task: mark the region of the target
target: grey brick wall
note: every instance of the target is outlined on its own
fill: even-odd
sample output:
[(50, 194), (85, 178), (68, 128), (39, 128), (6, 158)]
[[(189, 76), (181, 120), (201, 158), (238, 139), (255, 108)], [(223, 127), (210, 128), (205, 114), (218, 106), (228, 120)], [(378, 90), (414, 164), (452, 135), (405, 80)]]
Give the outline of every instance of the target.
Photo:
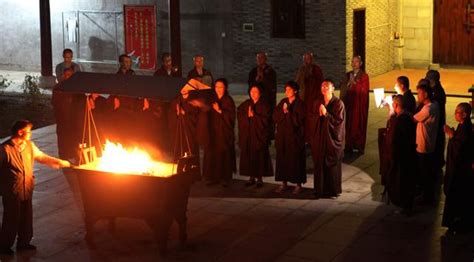
[[(272, 65), (278, 74), (278, 82), (282, 83), (294, 78), (297, 68), (302, 64), (302, 53), (312, 51), (315, 56), (316, 63), (320, 65), (325, 76), (333, 79), (337, 82), (341, 79), (345, 71), (346, 47), (346, 25), (345, 0), (306, 0), (306, 11), (305, 15), (306, 39), (287, 39), (271, 37), (271, 0), (258, 1), (252, 0), (233, 0), (233, 23), (232, 27), (233, 47), (232, 57), (233, 61), (232, 74), (230, 78), (234, 81), (246, 81), (250, 70), (255, 66), (255, 54), (259, 51), (266, 51), (269, 58), (268, 63)], [(254, 23), (254, 32), (243, 32), (242, 23)]]

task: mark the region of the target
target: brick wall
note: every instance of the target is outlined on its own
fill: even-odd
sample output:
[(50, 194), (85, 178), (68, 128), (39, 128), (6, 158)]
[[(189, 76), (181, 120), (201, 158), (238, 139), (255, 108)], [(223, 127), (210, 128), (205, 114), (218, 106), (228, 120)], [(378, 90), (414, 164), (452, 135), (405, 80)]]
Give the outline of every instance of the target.
[(395, 55), (394, 44), (391, 38), (394, 32), (398, 29), (399, 18), (398, 5), (400, 0), (379, 0), (375, 1), (365, 0), (347, 0), (346, 17), (347, 24), (346, 29), (346, 70), (351, 70), (351, 61), (353, 54), (353, 43), (352, 39), (353, 23), (353, 13), (354, 9), (366, 9), (366, 56), (365, 60), (366, 71), (372, 76), (378, 75), (384, 73), (393, 69)]
[[(233, 45), (232, 50), (233, 63), (231, 80), (236, 81), (246, 81), (250, 70), (255, 66), (255, 54), (259, 51), (266, 51), (269, 58), (268, 63), (272, 65), (277, 73), (279, 82), (285, 82), (294, 78), (296, 70), (302, 63), (302, 54), (307, 51), (312, 51), (315, 56), (315, 62), (321, 66), (326, 78), (330, 77), (337, 81), (343, 76), (345, 69), (345, 33), (346, 18), (345, 13), (345, 0), (306, 0), (306, 11), (305, 15), (306, 39), (287, 39), (271, 37), (271, 1), (233, 0), (233, 25), (232, 29)], [(254, 23), (254, 32), (243, 32), (242, 23)]]
[(432, 60), (432, 37), (433, 31), (432, 27), (433, 15), (433, 0), (420, 0), (418, 1), (404, 1), (402, 6), (403, 14), (403, 34), (404, 38), (403, 59), (404, 64), (406, 67), (427, 68), (430, 64)]

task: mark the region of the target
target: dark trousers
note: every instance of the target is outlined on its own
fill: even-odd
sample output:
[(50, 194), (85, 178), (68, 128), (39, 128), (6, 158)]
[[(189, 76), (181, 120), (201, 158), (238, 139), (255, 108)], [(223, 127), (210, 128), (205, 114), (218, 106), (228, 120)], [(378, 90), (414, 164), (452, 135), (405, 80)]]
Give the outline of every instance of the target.
[(436, 153), (417, 153), (418, 157), (418, 172), (419, 178), (418, 182), (422, 189), (423, 195), (423, 200), (426, 202), (433, 202), (435, 197), (435, 193), (436, 189), (435, 190), (437, 179), (437, 174)]
[(16, 197), (12, 196), (3, 196), (3, 209), (4, 207), (2, 226), (0, 234), (0, 246), (9, 248), (13, 246), (16, 236), (18, 236), (17, 246), (25, 245), (29, 244), (32, 238), (33, 234), (33, 227), (32, 223), (33, 219), (32, 210), (32, 199), (22, 201)]

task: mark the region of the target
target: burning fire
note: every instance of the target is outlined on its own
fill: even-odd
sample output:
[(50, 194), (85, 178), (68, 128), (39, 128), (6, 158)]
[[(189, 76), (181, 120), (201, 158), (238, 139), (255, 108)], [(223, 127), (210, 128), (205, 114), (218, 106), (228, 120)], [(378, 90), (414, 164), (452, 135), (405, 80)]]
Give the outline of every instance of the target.
[(97, 159), (94, 169), (96, 170), (120, 174), (139, 174), (163, 177), (169, 177), (176, 173), (176, 165), (172, 163), (167, 163), (154, 161), (147, 152), (136, 147), (132, 149), (126, 149), (119, 143), (114, 143), (107, 140), (101, 157)]

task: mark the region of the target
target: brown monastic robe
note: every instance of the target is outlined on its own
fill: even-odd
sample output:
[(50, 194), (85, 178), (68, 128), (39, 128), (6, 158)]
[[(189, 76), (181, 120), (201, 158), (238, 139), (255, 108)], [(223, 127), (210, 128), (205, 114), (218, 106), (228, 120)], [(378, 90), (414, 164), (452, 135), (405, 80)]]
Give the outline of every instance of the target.
[[(240, 150), (240, 175), (258, 178), (265, 176), (273, 176), (273, 169), (269, 151), (271, 127), (271, 110), (269, 104), (263, 99), (261, 98), (255, 103), (250, 99), (243, 102), (238, 108), (238, 117), (239, 139), (238, 143)], [(254, 117), (248, 117), (248, 111), (249, 107), (252, 107), (254, 113)]]
[(409, 210), (412, 208), (415, 195), (416, 181), (416, 125), (410, 112), (405, 112), (391, 118), (385, 141), (386, 145), (386, 151), (385, 152), (387, 164), (387, 173), (385, 179), (385, 186), (387, 190), (390, 201), (396, 205)]
[(215, 98), (215, 102), (218, 103), (220, 109), (223, 113), (219, 113), (213, 109), (210, 110), (209, 115), (209, 135), (210, 137), (208, 146), (204, 150), (204, 161), (203, 174), (206, 179), (212, 181), (220, 181), (224, 182), (232, 179), (232, 173), (235, 173), (236, 169), (235, 148), (235, 138), (234, 131), (236, 115), (236, 110), (234, 100), (228, 95), (224, 95), (221, 99)]
[(327, 116), (320, 116), (319, 111), (320, 105), (325, 103), (323, 97), (316, 100), (310, 116), (312, 118), (309, 135), (314, 165), (314, 188), (316, 197), (336, 197), (342, 192), (341, 181), (342, 174), (341, 165), (344, 154), (345, 122), (345, 112), (344, 103), (334, 95), (326, 106), (327, 112)]
[[(306, 164), (305, 145), (305, 123), (306, 107), (303, 101), (298, 97), (290, 105), (288, 98), (282, 99), (274, 111), (273, 118), (277, 128), (275, 140), (276, 152), (276, 166), (275, 181), (284, 181), (294, 183), (306, 183)], [(288, 113), (284, 113), (283, 109), (285, 102), (288, 107)]]
[(474, 132), (470, 119), (466, 119), (463, 124), (459, 124), (452, 138), (450, 138), (448, 143), (446, 171), (444, 181), (444, 192), (446, 197), (443, 215), (442, 225), (453, 230), (460, 230), (474, 227), (474, 212), (472, 206), (474, 202), (474, 196), (472, 189), (474, 186)]

